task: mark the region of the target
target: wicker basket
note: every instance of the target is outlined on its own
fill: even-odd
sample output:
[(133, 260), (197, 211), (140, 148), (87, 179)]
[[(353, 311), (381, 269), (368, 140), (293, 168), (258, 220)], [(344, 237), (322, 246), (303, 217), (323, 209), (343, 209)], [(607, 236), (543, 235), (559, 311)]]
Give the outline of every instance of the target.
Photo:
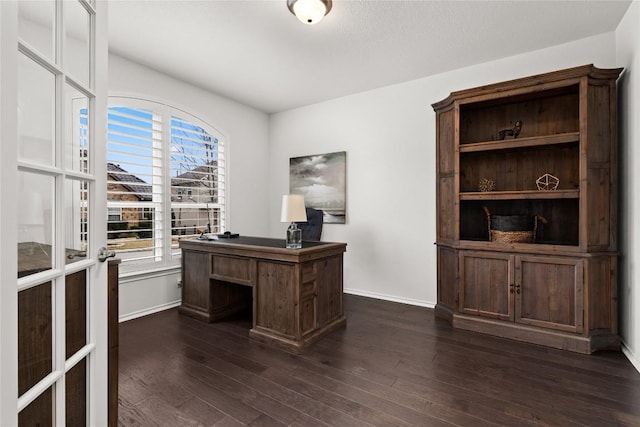
[(535, 243), (538, 221), (540, 221), (546, 224), (547, 220), (543, 217), (538, 215), (531, 216), (525, 215), (492, 215), (486, 206), (483, 208), (487, 216), (489, 240), (493, 242), (504, 243)]

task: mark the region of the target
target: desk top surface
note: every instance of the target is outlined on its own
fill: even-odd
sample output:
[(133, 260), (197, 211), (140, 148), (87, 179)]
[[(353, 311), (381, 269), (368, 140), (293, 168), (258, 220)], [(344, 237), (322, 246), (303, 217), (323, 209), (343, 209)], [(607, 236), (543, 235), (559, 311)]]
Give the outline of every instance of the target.
[[(261, 246), (276, 248), (285, 248), (286, 244), (285, 239), (266, 238), (262, 237), (240, 236), (233, 238), (220, 238), (217, 240), (213, 240), (213, 242), (218, 243), (240, 244), (244, 245)], [(306, 248), (319, 246), (327, 244), (326, 242), (312, 241), (303, 241), (302, 243), (303, 249)]]
[(315, 251), (332, 248), (341, 248), (344, 252), (347, 243), (324, 242), (314, 241), (303, 241), (301, 249), (287, 249), (285, 239), (281, 239), (246, 236), (241, 236), (233, 238), (220, 238), (217, 240), (205, 240), (195, 239), (181, 240), (179, 244), (181, 248), (207, 248), (224, 247), (230, 249), (236, 248), (241, 249), (251, 249), (259, 251), (274, 252), (285, 254), (302, 254), (309, 251)]

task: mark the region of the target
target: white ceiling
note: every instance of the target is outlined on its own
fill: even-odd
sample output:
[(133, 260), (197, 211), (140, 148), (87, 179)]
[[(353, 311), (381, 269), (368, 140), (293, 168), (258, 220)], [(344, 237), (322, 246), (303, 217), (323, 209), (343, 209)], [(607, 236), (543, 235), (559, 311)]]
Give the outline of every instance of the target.
[(310, 26), (300, 23), (287, 9), (286, 0), (230, 0), (224, 1), (164, 0), (122, 0), (109, 2), (110, 51), (185, 81), (269, 113), (276, 112), (452, 70), (615, 30), (631, 1), (598, 1), (435, 1), (379, 0), (357, 1), (334, 0), (332, 10), (319, 24)]

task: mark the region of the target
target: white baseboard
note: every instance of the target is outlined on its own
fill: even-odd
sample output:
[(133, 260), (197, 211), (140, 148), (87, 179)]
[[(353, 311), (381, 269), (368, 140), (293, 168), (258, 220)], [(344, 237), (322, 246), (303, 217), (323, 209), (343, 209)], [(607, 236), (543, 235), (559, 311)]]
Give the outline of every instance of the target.
[(353, 289), (345, 288), (344, 293), (366, 297), (388, 301), (429, 308), (435, 308), (435, 303), (425, 301), (403, 298), (386, 294), (381, 294), (372, 292)]
[(123, 322), (141, 317), (180, 306), (181, 304), (181, 300), (171, 302), (153, 307), (148, 308), (119, 317), (119, 322)]
[(622, 351), (623, 353), (639, 373), (640, 373), (640, 361), (632, 351), (626, 346), (624, 342), (623, 341), (622, 347)]

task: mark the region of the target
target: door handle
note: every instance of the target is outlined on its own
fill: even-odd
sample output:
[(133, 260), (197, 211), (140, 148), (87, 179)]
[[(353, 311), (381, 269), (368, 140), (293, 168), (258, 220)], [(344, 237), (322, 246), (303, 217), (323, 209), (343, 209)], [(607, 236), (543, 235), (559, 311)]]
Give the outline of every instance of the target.
[(101, 262), (105, 262), (108, 258), (113, 257), (117, 256), (116, 255), (115, 251), (111, 250), (109, 250), (105, 247), (100, 247), (98, 251), (98, 260)]

